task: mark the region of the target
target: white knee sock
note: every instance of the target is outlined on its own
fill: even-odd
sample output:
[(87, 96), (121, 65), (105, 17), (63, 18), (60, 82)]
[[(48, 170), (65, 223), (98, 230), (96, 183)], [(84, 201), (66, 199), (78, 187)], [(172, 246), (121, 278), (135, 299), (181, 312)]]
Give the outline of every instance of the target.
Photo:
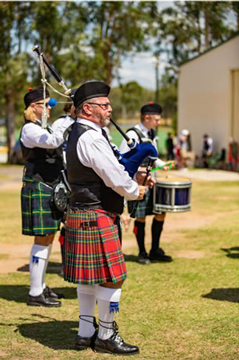
[(37, 296), (41, 294), (43, 292), (42, 281), (44, 271), (45, 263), (47, 259), (48, 253), (48, 246), (44, 246), (35, 244), (34, 243), (31, 250), (30, 259), (30, 263), (29, 267), (30, 273), (30, 290), (29, 295), (33, 296)]
[(98, 286), (99, 285), (86, 285), (78, 284), (77, 287), (77, 292), (78, 300), (79, 304), (80, 314), (79, 328), (78, 335), (85, 338), (91, 337), (95, 333), (94, 320), (94, 316), (96, 301), (96, 297)]
[(47, 258), (44, 265), (44, 269), (42, 279), (42, 287), (44, 290), (46, 286), (45, 281), (45, 276), (49, 260), (49, 259), (51, 252), (52, 248), (52, 244), (50, 244), (47, 248)]
[(115, 289), (99, 286), (97, 297), (99, 314), (99, 330), (98, 337), (103, 340), (105, 340), (109, 338), (113, 335), (114, 331), (113, 329), (114, 313), (119, 311), (119, 302), (121, 294), (121, 289)]

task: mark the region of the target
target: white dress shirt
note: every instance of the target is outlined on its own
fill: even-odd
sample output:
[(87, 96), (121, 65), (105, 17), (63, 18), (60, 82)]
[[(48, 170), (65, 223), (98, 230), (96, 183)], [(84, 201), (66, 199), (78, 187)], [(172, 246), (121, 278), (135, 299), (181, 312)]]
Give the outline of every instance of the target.
[[(32, 122), (27, 123), (22, 127), (21, 136), (21, 140), (25, 147), (30, 148), (38, 147), (40, 148), (51, 149), (58, 148), (64, 141), (63, 135), (66, 129), (72, 124), (73, 120), (71, 117), (66, 117), (63, 121), (59, 122), (58, 126), (54, 126), (54, 130), (51, 134), (47, 129), (40, 128), (42, 127)], [(41, 124), (41, 120), (37, 120), (38, 123)]]
[(62, 115), (62, 116), (55, 120), (51, 125), (51, 129), (55, 132), (59, 126), (62, 127), (62, 126), (65, 127), (65, 122), (67, 118), (67, 124), (68, 122), (71, 124), (66, 127), (67, 128), (75, 122), (75, 120), (69, 115)]
[(102, 179), (106, 186), (112, 188), (116, 192), (127, 200), (135, 200), (139, 197), (138, 183), (131, 179), (131, 178), (124, 168), (118, 161), (114, 155), (110, 145), (102, 134), (101, 127), (89, 120), (77, 118), (78, 123), (87, 125), (93, 128), (83, 133), (78, 140), (77, 145), (77, 155), (81, 163), (85, 166), (93, 169), (98, 176)]
[[(144, 126), (142, 122), (141, 122), (135, 126), (144, 136), (146, 139), (150, 139), (148, 132), (149, 130)], [(119, 149), (121, 154), (128, 152), (130, 150), (125, 139), (123, 139)], [(140, 140), (137, 134), (134, 130), (130, 130), (126, 133), (128, 134), (129, 138), (134, 139), (138, 144), (140, 141)], [(165, 165), (165, 162), (160, 159), (157, 159), (154, 163), (154, 167), (157, 167)], [(152, 142), (152, 143), (157, 150), (157, 138), (155, 138)]]

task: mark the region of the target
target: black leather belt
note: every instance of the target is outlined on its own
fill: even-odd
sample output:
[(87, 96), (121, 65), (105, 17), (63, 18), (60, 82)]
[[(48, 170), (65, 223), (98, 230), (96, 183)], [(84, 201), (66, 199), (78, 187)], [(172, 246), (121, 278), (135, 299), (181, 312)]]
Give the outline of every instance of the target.
[(97, 226), (98, 226), (98, 225), (97, 221), (93, 220), (95, 221), (91, 220), (93, 221), (85, 221), (80, 223), (80, 226), (84, 228), (92, 227)]

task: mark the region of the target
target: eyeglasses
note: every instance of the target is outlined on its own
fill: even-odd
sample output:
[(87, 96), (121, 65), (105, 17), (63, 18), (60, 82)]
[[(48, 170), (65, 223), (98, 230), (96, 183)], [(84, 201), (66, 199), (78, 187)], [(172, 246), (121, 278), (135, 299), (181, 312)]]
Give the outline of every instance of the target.
[[(38, 102), (34, 104), (39, 105), (45, 105), (43, 104), (45, 103)], [(50, 106), (48, 102), (46, 103), (45, 104), (46, 106)]]
[(108, 109), (109, 106), (110, 108), (111, 104), (109, 103), (102, 104), (89, 102), (86, 104), (97, 105), (99, 106), (104, 110)]

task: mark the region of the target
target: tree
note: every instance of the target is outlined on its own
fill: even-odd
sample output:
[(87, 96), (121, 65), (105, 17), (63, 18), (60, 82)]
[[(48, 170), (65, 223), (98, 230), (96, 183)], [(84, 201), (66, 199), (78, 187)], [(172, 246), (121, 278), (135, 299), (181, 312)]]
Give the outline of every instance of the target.
[(119, 68), (122, 57), (129, 52), (137, 51), (141, 51), (149, 48), (147, 37), (150, 33), (152, 7), (156, 7), (154, 3), (146, 2), (134, 2), (127, 1), (123, 2), (96, 2), (88, 4), (91, 13), (92, 37), (90, 43), (91, 48), (94, 55), (93, 66), (97, 70), (95, 77), (105, 80), (107, 83), (111, 84), (112, 80), (117, 74), (117, 69)]
[(237, 1), (232, 1), (231, 3), (230, 1), (230, 6), (232, 10), (232, 11), (234, 14), (235, 15), (237, 24), (236, 31), (239, 32), (239, 2)]
[[(21, 120), (24, 108), (22, 99), (29, 87), (40, 86), (41, 75), (39, 71), (39, 64), (33, 53), (27, 53), (27, 46), (30, 44), (32, 46), (38, 43), (48, 59), (55, 64), (62, 64), (60, 50), (65, 47), (67, 49), (69, 37), (65, 36), (69, 25), (67, 17), (69, 13), (65, 11), (66, 7), (73, 9), (75, 4), (70, 4), (55, 2), (32, 2), (10, 2), (0, 3), (0, 31), (1, 35), (0, 54), (0, 77), (1, 81), (0, 86), (0, 93), (2, 99), (1, 116), (6, 117), (7, 123), (7, 132), (8, 162), (12, 162), (13, 149), (15, 141), (14, 134), (17, 115), (21, 113)], [(79, 13), (76, 12), (75, 18), (79, 17)]]
[[(202, 52), (205, 48), (225, 39), (235, 30), (225, 25), (225, 19), (230, 11), (234, 13), (237, 18), (237, 30), (239, 22), (238, 2), (177, 2), (175, 7), (158, 12), (157, 2), (139, 1), (102, 1), (80, 2), (40, 1), (36, 2), (28, 1), (19, 2), (0, 2), (0, 32), (1, 36), (0, 49), (0, 84), (1, 106), (0, 115), (7, 118), (8, 148), (8, 159), (10, 163), (14, 141), (14, 132), (16, 120), (22, 121), (23, 105), (22, 99), (29, 86), (40, 86), (41, 76), (39, 69), (39, 64), (35, 54), (30, 51), (34, 44), (39, 44), (46, 57), (56, 68), (69, 87), (74, 87), (91, 78), (104, 80), (110, 84), (115, 77), (119, 78), (118, 73), (122, 58), (127, 55), (146, 50), (161, 54), (165, 49), (170, 50), (172, 64), (178, 64)], [(146, 95), (146, 89), (140, 88), (136, 82), (132, 82), (124, 87), (124, 93), (116, 100), (123, 98), (131, 117), (143, 103), (154, 99), (150, 91)], [(164, 95), (159, 88), (160, 100), (165, 102)], [(51, 75), (47, 74), (47, 78), (52, 81)], [(118, 113), (123, 111), (120, 104)], [(156, 41), (153, 46), (152, 35)], [(168, 102), (171, 95), (168, 95)]]
[(142, 105), (141, 104), (141, 99), (143, 91), (142, 87), (135, 81), (133, 81), (120, 86), (121, 90), (121, 104), (125, 106), (125, 110), (132, 120), (133, 119), (135, 118), (135, 113), (139, 111), (139, 109)]
[[(22, 17), (19, 16), (20, 12), (19, 4), (14, 2), (8, 3), (1, 2), (0, 5), (0, 31), (1, 35), (0, 52), (0, 93), (1, 97), (4, 101), (1, 111), (1, 116), (6, 118), (7, 128), (8, 163), (12, 161), (13, 148), (15, 141), (14, 137), (16, 112), (18, 107), (19, 93), (23, 86), (27, 74), (23, 65), (26, 60), (26, 56), (21, 54), (20, 55), (21, 47), (21, 42), (18, 36), (14, 37), (13, 35), (14, 31), (19, 35), (18, 26), (21, 27), (24, 21)], [(18, 22), (15, 21), (16, 17), (18, 13)]]
[(226, 23), (231, 7), (230, 2), (219, 2), (205, 1), (201, 2), (193, 1), (186, 1), (184, 2), (176, 2), (174, 8), (170, 7), (162, 11), (160, 15), (160, 21), (157, 34), (157, 41), (166, 44), (170, 44), (171, 48), (171, 62), (177, 65), (195, 56), (229, 38), (235, 31), (229, 27)]

